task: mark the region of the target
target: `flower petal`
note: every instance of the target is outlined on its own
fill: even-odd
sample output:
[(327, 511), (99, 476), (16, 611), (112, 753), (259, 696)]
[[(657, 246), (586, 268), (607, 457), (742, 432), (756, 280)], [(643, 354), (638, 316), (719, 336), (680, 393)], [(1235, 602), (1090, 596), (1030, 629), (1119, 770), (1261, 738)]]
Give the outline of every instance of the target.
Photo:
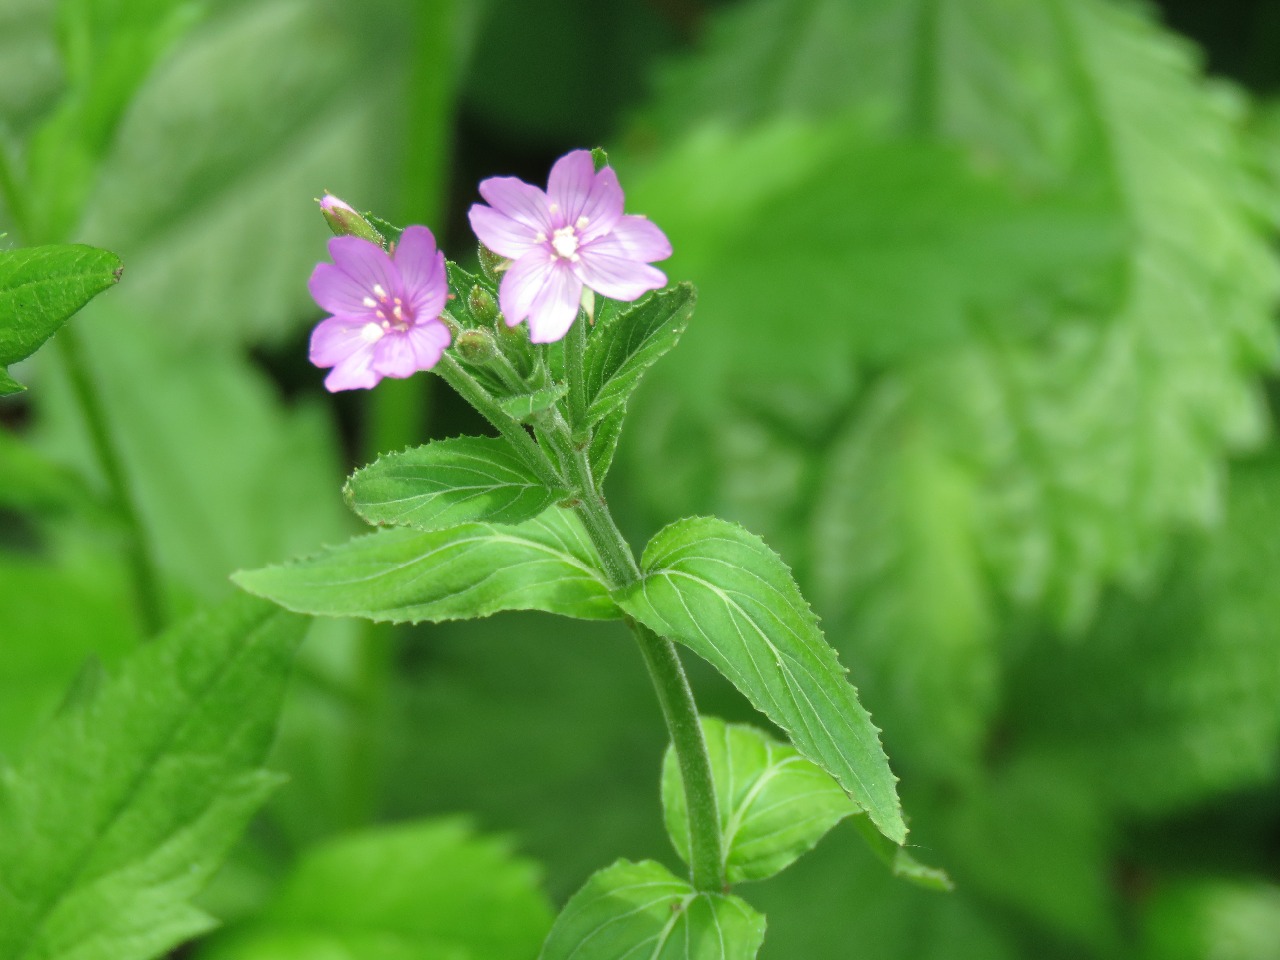
[(373, 311), (362, 302), (369, 294), (367, 290), (348, 274), (329, 262), (322, 262), (317, 264), (308, 281), (308, 287), (313, 298), (320, 307), (331, 313), (349, 316), (373, 316)]
[(402, 294), (415, 317), (420, 323), (438, 317), (445, 306), (448, 290), (443, 254), (437, 250), (434, 238), (430, 230), (424, 226), (414, 225), (404, 229), (395, 249), (394, 262), (402, 282)]
[(314, 328), (310, 341), (309, 360), (318, 367), (330, 367), (340, 363), (354, 354), (370, 346), (381, 337), (381, 330), (368, 319), (348, 316), (334, 316), (323, 321)]
[(449, 328), (438, 319), (413, 326), (407, 333), (414, 350), (418, 369), (425, 370), (433, 368), (439, 361), (445, 349), (450, 345), (452, 338)]
[(557, 341), (563, 338), (578, 315), (582, 291), (582, 283), (565, 261), (556, 261), (552, 265), (549, 275), (533, 301), (529, 315), (530, 342), (535, 343), (548, 343)]
[(382, 376), (402, 379), (410, 376), (419, 370), (413, 344), (407, 332), (392, 331), (379, 340), (373, 347), (373, 371)]
[(514, 326), (528, 317), (534, 300), (548, 280), (555, 261), (546, 248), (540, 245), (531, 249), (503, 273), (499, 289), (499, 305), (508, 326)]
[(644, 216), (627, 215), (622, 217), (612, 229), (611, 236), (622, 245), (633, 259), (648, 262), (666, 259), (672, 255), (672, 247), (664, 232)]
[(334, 366), (324, 382), (325, 387), (331, 392), (344, 390), (375, 387), (382, 375), (372, 369), (374, 350), (374, 344), (367, 344), (364, 348), (352, 354)]
[[(585, 150), (576, 150), (559, 159), (553, 167), (549, 177), (547, 195), (551, 205), (553, 226), (575, 225), (584, 241), (608, 232), (623, 214), (624, 197), (613, 169), (606, 167), (596, 174), (591, 153)], [(579, 227), (580, 219), (586, 217), (586, 222)]]
[(538, 229), (482, 204), (473, 204), (468, 215), (474, 233), (487, 247), (504, 257), (517, 259), (537, 243)]
[(496, 177), (486, 179), (479, 184), (479, 192), (491, 207), (501, 214), (550, 237), (552, 230), (547, 198), (543, 191), (514, 177)]
[(586, 286), (603, 295), (619, 301), (633, 301), (648, 291), (660, 288), (666, 284), (666, 277), (663, 272), (633, 257), (627, 247), (609, 235), (579, 248), (579, 260), (573, 266), (573, 271)]
[(330, 238), (328, 249), (336, 267), (349, 276), (362, 292), (361, 296), (376, 296), (375, 286), (379, 287), (389, 296), (401, 287), (400, 276), (390, 257), (381, 246), (371, 241), (349, 235)]

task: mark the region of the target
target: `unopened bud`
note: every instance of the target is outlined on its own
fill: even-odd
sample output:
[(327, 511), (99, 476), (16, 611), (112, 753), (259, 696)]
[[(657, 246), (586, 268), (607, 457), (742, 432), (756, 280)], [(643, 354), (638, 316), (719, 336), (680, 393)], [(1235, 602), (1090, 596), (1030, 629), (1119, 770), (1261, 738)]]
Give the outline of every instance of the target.
[(496, 345), (491, 334), (484, 330), (478, 329), (469, 329), (460, 333), (455, 340), (455, 347), (460, 357), (466, 362), (473, 365), (485, 364), (497, 355)]
[(510, 265), (508, 259), (503, 257), (481, 244), (478, 249), (478, 258), (483, 271), (491, 281), (498, 282), (501, 273)]
[(471, 314), (478, 323), (487, 324), (493, 321), (498, 316), (498, 307), (491, 293), (477, 283), (472, 288), (468, 297), (468, 304)]
[(606, 151), (600, 147), (596, 147), (591, 150), (595, 171), (598, 172), (609, 165)]
[(386, 243), (384, 238), (365, 217), (344, 201), (326, 192), (319, 201), (321, 212), (333, 233), (339, 236), (349, 235), (359, 237), (385, 247)]

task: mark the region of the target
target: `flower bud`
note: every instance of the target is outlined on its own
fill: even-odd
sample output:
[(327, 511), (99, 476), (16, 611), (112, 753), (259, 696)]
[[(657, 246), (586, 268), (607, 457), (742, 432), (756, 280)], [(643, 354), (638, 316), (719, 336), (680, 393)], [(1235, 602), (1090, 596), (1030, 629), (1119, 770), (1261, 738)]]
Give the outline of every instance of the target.
[(386, 241), (370, 222), (346, 202), (326, 192), (319, 201), (321, 212), (333, 233), (339, 236), (349, 235), (359, 237), (385, 247)]
[(591, 153), (595, 170), (597, 173), (609, 165), (607, 153), (602, 147), (597, 147), (592, 149)]
[(494, 282), (498, 281), (501, 273), (510, 265), (508, 260), (481, 244), (478, 249), (478, 258), (483, 271), (488, 278)]
[(470, 365), (480, 365), (485, 364), (496, 357), (497, 349), (492, 335), (481, 329), (470, 329), (462, 332), (456, 337), (455, 347), (460, 357)]
[(487, 324), (493, 321), (498, 316), (498, 307), (492, 295), (482, 286), (475, 284), (468, 295), (468, 306), (473, 317), (478, 323)]

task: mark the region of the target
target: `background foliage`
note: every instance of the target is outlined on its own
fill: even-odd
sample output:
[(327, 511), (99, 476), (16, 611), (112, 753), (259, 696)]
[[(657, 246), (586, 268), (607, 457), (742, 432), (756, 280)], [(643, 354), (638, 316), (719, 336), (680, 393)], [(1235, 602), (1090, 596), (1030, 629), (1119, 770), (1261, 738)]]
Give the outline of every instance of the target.
[[(0, 402), (0, 746), (6, 783), (22, 783), (41, 743), (62, 742), (138, 684), (164, 687), (227, 625), (266, 615), (228, 606), (210, 622), (182, 618), (235, 593), (227, 574), (336, 543), (360, 527), (340, 501), (344, 476), (407, 443), (479, 430), (433, 377), (383, 385), (373, 395), (328, 397), (303, 356), (314, 311), (303, 283), (326, 235), (310, 199), (324, 189), (400, 220), (427, 223), (465, 260), (465, 211), (480, 176), (512, 172), (536, 181), (567, 147), (608, 145), (633, 210), (648, 213), (674, 241), (668, 275), (698, 284), (699, 304), (681, 344), (638, 392), (608, 493), (639, 544), (674, 517), (716, 512), (761, 533), (786, 557), (884, 734), (921, 859), (947, 868), (958, 889), (938, 894), (895, 880), (866, 851), (851, 820), (781, 876), (744, 894), (769, 920), (763, 958), (1274, 958), (1280, 922), (1279, 454), (1273, 441), (1277, 225), (1280, 221), (1279, 19), (1268, 4), (1067, 0), (486, 1), (9, 0), (0, 7), (0, 126), (8, 181), (0, 227), (15, 244), (87, 242), (120, 254), (125, 278), (74, 319), (97, 381), (176, 630), (140, 654), (123, 525), (85, 434), (58, 341), (15, 370), (30, 392)], [(371, 629), (346, 620), (314, 621), (287, 691), (270, 768), (288, 775), (196, 906), (167, 913), (164, 948), (220, 919), (228, 929), (194, 948), (195, 957), (525, 957), (586, 874), (621, 855), (639, 872), (679, 866), (663, 836), (657, 784), (665, 744), (656, 705), (621, 628), (506, 613), (482, 622)], [(243, 784), (182, 840), (216, 851), (268, 791), (253, 739), (202, 774)], [(422, 862), (448, 864), (470, 879), (440, 893), (460, 915), (509, 918), (483, 943), (421, 917)], [(165, 877), (160, 852), (108, 887), (75, 892), (104, 910)], [(752, 714), (730, 686), (694, 664), (702, 710), (736, 721)], [(186, 810), (160, 777), (150, 804)], [(376, 889), (384, 912), (351, 907), (360, 888)], [(474, 821), (413, 822), (465, 811)], [(83, 956), (124, 956), (109, 943)]]

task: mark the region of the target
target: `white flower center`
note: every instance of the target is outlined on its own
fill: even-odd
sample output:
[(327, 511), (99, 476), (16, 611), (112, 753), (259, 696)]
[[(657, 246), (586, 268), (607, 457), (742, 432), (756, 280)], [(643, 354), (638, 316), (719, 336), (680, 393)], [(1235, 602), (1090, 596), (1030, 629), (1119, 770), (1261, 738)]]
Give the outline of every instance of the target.
[[(371, 322), (369, 326), (380, 329), (379, 336), (388, 331), (406, 332), (413, 325), (413, 318), (401, 297), (390, 297), (381, 284), (375, 284), (372, 289), (374, 295), (363, 298), (363, 304), (374, 311), (378, 321)], [(372, 336), (366, 326), (365, 334), (366, 340)]]
[(578, 255), (579, 241), (574, 226), (566, 226), (554, 231), (551, 242), (557, 256), (575, 262), (579, 259)]
[(378, 341), (385, 334), (383, 329), (378, 323), (370, 322), (364, 325), (361, 330), (361, 339), (368, 343), (373, 343)]

